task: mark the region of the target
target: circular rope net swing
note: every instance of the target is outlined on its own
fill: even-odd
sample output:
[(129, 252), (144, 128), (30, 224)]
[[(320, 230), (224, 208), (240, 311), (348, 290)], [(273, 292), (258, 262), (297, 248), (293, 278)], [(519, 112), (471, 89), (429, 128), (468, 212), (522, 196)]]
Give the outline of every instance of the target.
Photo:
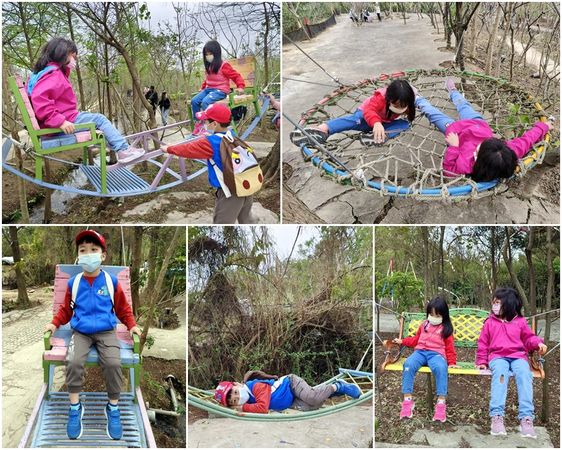
[[(478, 197), (507, 190), (507, 184), (498, 180), (478, 183), (465, 176), (450, 177), (444, 174), (442, 168), (442, 159), (446, 146), (445, 137), (417, 110), (416, 118), (409, 128), (379, 146), (367, 146), (362, 143), (365, 134), (355, 131), (332, 134), (323, 147), (345, 165), (338, 164), (325, 152), (307, 145), (301, 147), (303, 156), (327, 174), (344, 184), (356, 184), (384, 195), (407, 196), (423, 199), (436, 199), (447, 197), (458, 199)], [(313, 126), (334, 118), (353, 113), (365, 99), (371, 96), (376, 89), (386, 86), (395, 78), (406, 79), (418, 89), (419, 94), (454, 120), (458, 120), (458, 113), (443, 84), (447, 77), (452, 77), (456, 84), (457, 88), (490, 125), (496, 135), (506, 140), (520, 136), (538, 120), (547, 120), (540, 104), (521, 89), (503, 80), (478, 73), (448, 69), (429, 70), (408, 70), (402, 73), (362, 81), (350, 86), (344, 86), (327, 95), (304, 114), (298, 124), (302, 127)], [(515, 177), (521, 177), (534, 166), (541, 163), (550, 144), (550, 137), (548, 133), (543, 140), (535, 145), (519, 162)]]

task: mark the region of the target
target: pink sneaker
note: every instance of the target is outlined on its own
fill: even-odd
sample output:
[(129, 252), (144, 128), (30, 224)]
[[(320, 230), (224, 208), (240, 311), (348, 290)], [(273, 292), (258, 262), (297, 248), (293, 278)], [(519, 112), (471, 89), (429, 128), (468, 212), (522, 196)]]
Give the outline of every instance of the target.
[(446, 403), (441, 402), (437, 402), (435, 406), (434, 416), (433, 417), (433, 421), (434, 421), (446, 422)]
[(402, 402), (400, 415), (400, 419), (412, 418), (415, 405), (414, 401), (410, 399), (411, 400), (405, 400)]
[(139, 148), (129, 146), (126, 150), (122, 150), (117, 152), (118, 163), (127, 163), (135, 160), (141, 157), (145, 154), (145, 149)]
[(520, 422), (520, 428), (521, 436), (530, 438), (535, 439), (537, 438), (536, 432), (535, 432), (533, 424), (533, 419), (530, 417), (524, 417)]
[(503, 416), (496, 415), (498, 416), (493, 416), (491, 422), (491, 430), (490, 434), (495, 436), (500, 435), (507, 435), (506, 430), (504, 424), (504, 420)]
[(456, 90), (456, 87), (454, 82), (452, 78), (451, 79), (450, 77), (445, 80), (445, 86), (449, 93), (450, 93), (455, 90)]

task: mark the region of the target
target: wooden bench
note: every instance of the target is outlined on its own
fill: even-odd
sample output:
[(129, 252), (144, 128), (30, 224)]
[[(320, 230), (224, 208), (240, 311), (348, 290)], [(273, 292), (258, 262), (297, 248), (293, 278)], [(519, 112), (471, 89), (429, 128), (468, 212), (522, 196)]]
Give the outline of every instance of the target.
[[(244, 94), (238, 94), (234, 91), (229, 94), (225, 99), (220, 101), (227, 105), (231, 110), (239, 106), (248, 106), (253, 105), (256, 117), (260, 115), (261, 111), (258, 99), (258, 89), (256, 85), (255, 73), (256, 69), (256, 61), (254, 56), (247, 56), (240, 58), (226, 61), (242, 76), (245, 82)], [(194, 128), (195, 122), (191, 106), (191, 99), (188, 102), (188, 115)], [(237, 132), (236, 125), (233, 119), (231, 123), (232, 128)], [(230, 84), (234, 90), (237, 86), (231, 81)]]
[[(44, 379), (48, 386), (48, 392), (50, 392), (55, 367), (64, 365), (67, 349), (72, 335), (72, 331), (69, 323), (59, 327), (53, 334), (46, 332), (44, 336), (44, 348), (43, 359)], [(123, 368), (129, 370), (131, 390), (134, 394), (135, 384), (140, 383), (140, 370), (141, 364), (140, 353), (140, 341), (137, 335), (130, 336), (129, 332), (124, 324), (118, 323), (116, 331), (120, 343), (121, 363)], [(80, 265), (57, 265), (55, 274), (53, 312), (53, 317), (64, 304), (68, 280), (75, 275), (83, 271)], [(114, 266), (102, 266), (102, 269), (117, 277), (118, 281), (125, 294), (128, 303), (132, 305), (130, 282), (130, 272), (128, 267)], [(99, 366), (99, 361), (98, 353), (95, 347), (92, 347), (87, 357), (86, 366)]]
[[(454, 342), (455, 348), (476, 348), (478, 339), (484, 322), (491, 312), (472, 308), (449, 309), (454, 331)], [(386, 357), (381, 366), (381, 370), (402, 371), (406, 357), (401, 356), (401, 346), (389, 340), (384, 340)], [(408, 312), (401, 314), (399, 338), (415, 336), (420, 325), (427, 317), (425, 313), (413, 313)], [(474, 361), (457, 361), (458, 368), (448, 368), (448, 373), (452, 375), (491, 375), (491, 371), (487, 369), (477, 369)], [(544, 372), (538, 351), (533, 351), (529, 356), (530, 365), (534, 377), (544, 378)], [(536, 323), (534, 318), (530, 320), (531, 331), (536, 332)], [(418, 372), (431, 373), (429, 367), (423, 366)]]
[(22, 116), (22, 120), (31, 141), (35, 155), (35, 179), (42, 181), (43, 177), (44, 160), (43, 156), (75, 149), (83, 149), (83, 164), (87, 166), (88, 158), (88, 147), (95, 146), (100, 148), (100, 167), (96, 168), (99, 173), (102, 193), (107, 193), (106, 150), (106, 143), (104, 137), (96, 131), (95, 124), (91, 123), (85, 124), (75, 124), (76, 133), (65, 135), (61, 128), (40, 128), (27, 92), (27, 88), (19, 76), (8, 78), (8, 83)]

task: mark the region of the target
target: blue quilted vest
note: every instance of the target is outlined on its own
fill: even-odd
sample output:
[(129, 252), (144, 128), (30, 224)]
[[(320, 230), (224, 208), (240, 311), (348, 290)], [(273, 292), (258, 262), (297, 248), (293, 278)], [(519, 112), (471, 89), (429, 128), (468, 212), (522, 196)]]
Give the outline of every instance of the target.
[[(73, 315), (70, 322), (72, 329), (84, 334), (92, 334), (115, 329), (117, 322), (117, 318), (114, 312), (113, 303), (105, 280), (105, 276), (101, 270), (92, 285), (83, 277), (80, 282), (74, 305)], [(68, 281), (67, 288), (71, 293), (74, 280), (76, 275)], [(110, 274), (115, 291), (117, 290), (117, 278)]]

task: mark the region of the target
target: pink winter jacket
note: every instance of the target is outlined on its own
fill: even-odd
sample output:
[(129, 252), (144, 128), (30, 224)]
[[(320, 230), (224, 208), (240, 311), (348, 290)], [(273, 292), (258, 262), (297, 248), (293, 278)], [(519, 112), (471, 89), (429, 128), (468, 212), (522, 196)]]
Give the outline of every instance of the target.
[(527, 353), (530, 351), (537, 350), (543, 340), (532, 332), (525, 318), (517, 316), (510, 322), (503, 321), (492, 313), (485, 321), (477, 343), (476, 365), (484, 364), (488, 366), (490, 361), (496, 358), (515, 358), (528, 360)]
[[(458, 174), (467, 175), (472, 173), (475, 162), (474, 156), (478, 145), (486, 139), (494, 137), (493, 132), (489, 125), (483, 120), (479, 119), (457, 120), (446, 128), (445, 137), (450, 133), (457, 133), (459, 137), (459, 147), (448, 146), (445, 152), (443, 160), (443, 168), (448, 176)], [(525, 132), (521, 137), (506, 141), (507, 146), (520, 158), (527, 154), (534, 144), (538, 142), (545, 136), (548, 131), (548, 127), (546, 123), (538, 121), (534, 124), (533, 128)]]
[[(79, 112), (77, 109), (77, 99), (69, 79), (70, 69), (67, 68), (65, 75), (61, 70), (54, 70), (43, 75), (37, 82), (32, 91), (31, 98), (32, 105), (40, 127), (43, 128), (59, 128), (65, 121), (74, 122)], [(59, 66), (55, 62), (48, 65), (54, 65)]]

